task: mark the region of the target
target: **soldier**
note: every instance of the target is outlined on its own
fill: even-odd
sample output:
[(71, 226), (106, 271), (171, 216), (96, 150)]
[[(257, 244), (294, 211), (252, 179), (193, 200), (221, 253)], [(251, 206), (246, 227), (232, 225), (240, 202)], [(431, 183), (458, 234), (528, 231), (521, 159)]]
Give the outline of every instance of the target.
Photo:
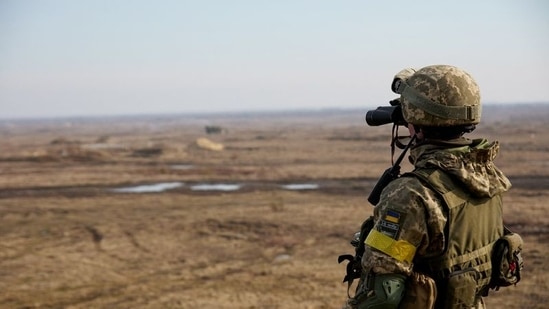
[(463, 135), (474, 130), (481, 117), (481, 109), (479, 87), (468, 73), (456, 67), (445, 65), (432, 65), (417, 70), (407, 69), (396, 75), (392, 88), (399, 95), (403, 118), (414, 141), (410, 149), (410, 161), (414, 166), (414, 171), (403, 175), (390, 182), (381, 193), (380, 199), (374, 209), (373, 228), (365, 222), (362, 229), (363, 249), (361, 261), (361, 277), (354, 296), (349, 298), (343, 308), (484, 308), (483, 296), (487, 295), (492, 278), (492, 254), (494, 245), (504, 234), (502, 211), (502, 194), (510, 189), (511, 183), (495, 165), (494, 160), (499, 150), (499, 144), (485, 139), (468, 139)]

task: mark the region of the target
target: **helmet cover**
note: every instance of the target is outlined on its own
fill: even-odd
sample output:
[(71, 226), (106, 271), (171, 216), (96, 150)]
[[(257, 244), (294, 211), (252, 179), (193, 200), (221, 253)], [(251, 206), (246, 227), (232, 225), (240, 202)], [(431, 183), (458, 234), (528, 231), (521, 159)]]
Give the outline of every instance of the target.
[(454, 126), (478, 124), (481, 116), (480, 89), (470, 74), (456, 67), (447, 65), (434, 65), (421, 68), (402, 81), (394, 91), (401, 94), (401, 100), (403, 116), (407, 123), (428, 126)]

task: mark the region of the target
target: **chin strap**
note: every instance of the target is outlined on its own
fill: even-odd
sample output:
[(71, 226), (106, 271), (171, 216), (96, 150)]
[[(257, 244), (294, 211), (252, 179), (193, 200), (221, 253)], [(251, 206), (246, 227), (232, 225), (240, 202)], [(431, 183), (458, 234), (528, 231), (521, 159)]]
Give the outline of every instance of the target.
[(406, 141), (406, 143), (404, 143), (400, 140), (403, 140), (410, 139), (410, 136), (399, 136), (398, 131), (400, 125), (394, 124), (392, 128), (392, 132), (391, 145), (390, 143), (391, 149), (391, 162), (394, 166), (394, 156), (396, 148), (398, 148), (402, 150), (408, 147), (409, 141)]

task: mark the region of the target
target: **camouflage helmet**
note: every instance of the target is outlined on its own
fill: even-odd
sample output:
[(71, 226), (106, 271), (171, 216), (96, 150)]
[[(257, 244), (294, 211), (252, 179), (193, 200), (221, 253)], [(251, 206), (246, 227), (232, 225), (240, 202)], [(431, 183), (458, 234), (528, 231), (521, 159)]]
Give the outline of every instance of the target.
[(416, 71), (412, 69), (404, 69), (396, 75), (392, 85), (392, 90), (401, 95), (400, 99), (404, 118), (407, 123), (426, 126), (438, 126), (442, 127), (451, 126), (471, 125), (480, 123), (481, 114), (480, 93), (478, 85), (468, 73), (456, 67), (447, 65), (434, 65), (422, 68)]

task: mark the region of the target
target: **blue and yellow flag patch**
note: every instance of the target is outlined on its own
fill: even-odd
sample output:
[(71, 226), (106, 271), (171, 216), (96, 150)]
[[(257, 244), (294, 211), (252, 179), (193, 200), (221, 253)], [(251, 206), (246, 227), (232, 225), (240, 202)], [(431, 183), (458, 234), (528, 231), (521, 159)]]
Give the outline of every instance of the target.
[(391, 209), (387, 209), (381, 216), (381, 220), (379, 222), (378, 227), (378, 231), (389, 237), (396, 240), (398, 238), (400, 231), (400, 224), (403, 220), (404, 214), (400, 212)]
[(392, 210), (388, 210), (386, 214), (384, 219), (387, 221), (397, 224), (398, 224), (400, 219), (401, 215), (400, 213)]

